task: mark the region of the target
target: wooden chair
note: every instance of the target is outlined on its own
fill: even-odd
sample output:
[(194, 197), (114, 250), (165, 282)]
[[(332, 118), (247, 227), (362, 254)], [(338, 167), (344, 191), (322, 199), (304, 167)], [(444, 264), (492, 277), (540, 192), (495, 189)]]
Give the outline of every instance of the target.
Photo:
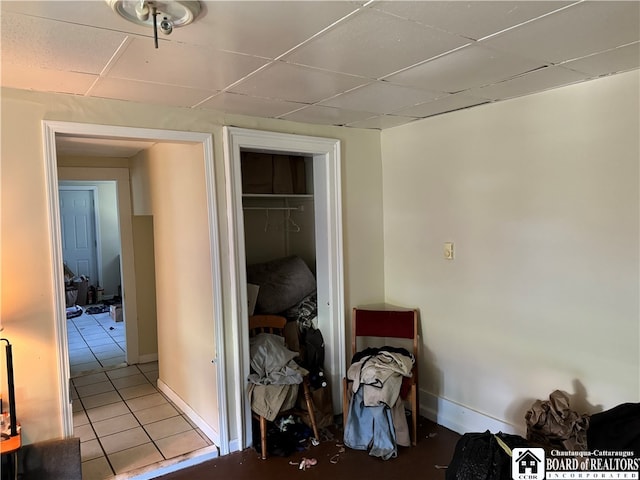
[[(412, 350), (415, 360), (411, 377), (403, 377), (402, 391), (408, 391), (407, 397), (402, 398), (409, 400), (411, 404), (412, 419), (411, 432), (411, 443), (415, 446), (417, 442), (417, 422), (419, 410), (418, 393), (418, 346), (419, 342), (418, 325), (418, 313), (416, 309), (404, 309), (387, 305), (381, 305), (374, 307), (353, 308), (351, 330), (351, 353), (353, 357), (357, 351), (358, 337), (391, 338), (408, 339), (412, 341)], [(350, 396), (349, 380), (343, 378), (343, 425), (346, 427)]]
[[(249, 317), (249, 335), (254, 336), (260, 333), (267, 333), (284, 336), (284, 329), (287, 322), (286, 318), (275, 315), (255, 315)], [(319, 440), (319, 435), (316, 422), (313, 403), (310, 391), (308, 374), (303, 379), (302, 384), (304, 397), (313, 432), (315, 438)], [(260, 424), (261, 442), (261, 459), (267, 459), (267, 421), (265, 417), (258, 415), (254, 412), (253, 414), (254, 418), (258, 419)], [(295, 410), (279, 411), (278, 416), (295, 413)]]

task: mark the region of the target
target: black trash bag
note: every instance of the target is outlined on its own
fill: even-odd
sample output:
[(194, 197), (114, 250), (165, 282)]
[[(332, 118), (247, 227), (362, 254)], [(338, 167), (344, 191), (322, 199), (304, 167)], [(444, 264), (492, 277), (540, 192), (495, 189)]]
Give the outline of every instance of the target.
[(624, 403), (603, 412), (591, 415), (590, 423), (587, 433), (587, 439), (589, 450), (604, 450), (627, 451), (634, 451), (637, 456), (640, 456), (640, 403)]
[(452, 459), (445, 473), (445, 480), (511, 480), (511, 457), (499, 443), (496, 436), (510, 449), (531, 446), (526, 440), (520, 436), (501, 433), (494, 434), (487, 430), (483, 433), (466, 433), (459, 440), (456, 445)]
[(308, 370), (312, 377), (317, 377), (323, 370), (325, 355), (325, 346), (323, 337), (321, 331), (318, 329), (312, 327), (310, 328), (302, 328), (300, 334), (300, 342), (302, 350), (302, 355), (301, 366)]

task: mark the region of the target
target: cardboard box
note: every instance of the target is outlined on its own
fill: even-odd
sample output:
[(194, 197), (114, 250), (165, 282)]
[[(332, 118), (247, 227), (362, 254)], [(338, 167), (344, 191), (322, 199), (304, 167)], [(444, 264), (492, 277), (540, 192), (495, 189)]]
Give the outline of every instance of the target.
[(110, 308), (110, 315), (112, 319), (116, 322), (123, 322), (122, 307), (121, 305), (111, 305)]

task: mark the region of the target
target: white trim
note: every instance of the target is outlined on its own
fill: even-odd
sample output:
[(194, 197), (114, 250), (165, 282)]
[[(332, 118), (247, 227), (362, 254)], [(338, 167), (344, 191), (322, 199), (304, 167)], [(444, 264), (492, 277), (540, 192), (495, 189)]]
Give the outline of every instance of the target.
[(61, 241), (62, 235), (58, 194), (57, 158), (55, 140), (56, 127), (47, 122), (43, 122), (43, 141), (49, 225), (51, 243), (50, 256), (51, 254), (53, 306), (57, 348), (58, 378), (61, 400), (62, 420), (62, 432), (64, 437), (69, 437), (73, 435), (73, 417), (70, 393), (70, 371), (68, 351), (66, 313), (66, 302), (63, 280), (64, 276), (63, 259)]
[[(62, 408), (63, 435), (67, 437), (73, 435), (73, 417), (70, 396), (70, 375), (67, 338), (64, 287), (62, 280), (63, 276), (59, 205), (57, 199), (58, 183), (56, 145), (56, 134), (61, 133), (75, 135), (141, 139), (197, 143), (202, 144), (206, 172), (207, 192), (210, 226), (211, 264), (211, 273), (213, 280), (213, 301), (216, 306), (215, 315), (215, 361), (216, 365), (219, 425), (217, 444), (223, 452), (229, 450), (229, 438), (227, 418), (228, 405), (226, 399), (226, 370), (224, 348), (224, 337), (222, 307), (222, 287), (216, 200), (212, 134), (206, 133), (101, 125), (43, 120), (43, 126), (45, 167), (51, 248), (51, 257), (53, 273), (52, 284), (56, 330), (56, 339), (58, 346), (58, 366)], [(136, 363), (139, 359), (136, 342), (135, 349)], [(118, 212), (121, 218), (124, 212)]]
[(251, 412), (245, 394), (245, 380), (249, 373), (248, 320), (246, 292), (246, 262), (245, 258), (240, 156), (241, 149), (253, 149), (313, 156), (314, 189), (316, 220), (316, 250), (323, 249), (328, 259), (328, 264), (316, 265), (319, 282), (323, 280), (328, 284), (327, 298), (318, 298), (319, 319), (324, 319), (319, 325), (325, 337), (325, 359), (332, 386), (334, 411), (338, 412), (341, 408), (340, 382), (345, 373), (345, 361), (342, 221), (341, 214), (340, 141), (332, 139), (245, 129), (233, 127), (224, 127), (224, 137), (229, 234), (229, 254), (231, 285), (230, 297), (231, 309), (230, 327), (237, 350), (233, 356), (234, 392), (238, 407), (236, 411), (237, 439), (237, 448), (241, 450), (250, 445), (251, 433)]
[(226, 368), (224, 354), (224, 322), (221, 267), (220, 260), (220, 241), (219, 241), (215, 176), (215, 171), (213, 147), (213, 137), (209, 134), (202, 142), (204, 155), (208, 213), (209, 219), (209, 226), (212, 285), (212, 296), (214, 305), (215, 331), (215, 350), (212, 362), (216, 365), (217, 383), (217, 392), (219, 432), (219, 438), (215, 443), (219, 446), (221, 454), (225, 455), (229, 453), (228, 406), (226, 392), (227, 385)]
[(170, 399), (206, 436), (216, 445), (220, 445), (220, 438), (218, 432), (212, 427), (189, 406), (178, 394), (165, 383), (162, 380), (158, 379), (157, 384), (158, 389)]
[(487, 415), (446, 399), (439, 397), (421, 389), (420, 392), (420, 414), (439, 425), (443, 426), (460, 434), (471, 432), (483, 432), (487, 430), (494, 432), (500, 432), (524, 436), (526, 435), (526, 430), (523, 426), (519, 427), (494, 418)]

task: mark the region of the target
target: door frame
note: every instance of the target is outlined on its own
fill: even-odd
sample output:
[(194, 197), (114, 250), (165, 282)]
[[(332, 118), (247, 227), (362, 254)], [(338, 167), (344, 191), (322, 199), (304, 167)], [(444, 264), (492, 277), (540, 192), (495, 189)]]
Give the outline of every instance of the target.
[(97, 186), (84, 184), (72, 185), (68, 184), (64, 185), (65, 180), (62, 180), (63, 185), (58, 184), (58, 190), (77, 191), (91, 191), (93, 198), (93, 206), (94, 222), (93, 226), (94, 230), (96, 244), (95, 246), (96, 250), (95, 257), (97, 282), (102, 280), (102, 247), (100, 235), (101, 234), (100, 227), (99, 204), (98, 190)]
[[(213, 297), (216, 339), (214, 357), (218, 382), (217, 390), (220, 452), (228, 452), (229, 437), (228, 433), (224, 339), (220, 258), (213, 146), (213, 137), (211, 133), (205, 133), (105, 125), (43, 120), (43, 138), (50, 239), (50, 247), (53, 276), (51, 280), (54, 294), (54, 318), (58, 351), (58, 366), (62, 413), (63, 434), (66, 438), (73, 434), (73, 417), (70, 393), (70, 375), (67, 336), (59, 208), (56, 139), (57, 134), (120, 139), (125, 138), (187, 143), (198, 143), (202, 146), (206, 185), (210, 243), (211, 273), (213, 280)], [(129, 328), (134, 328), (137, 340), (137, 321), (131, 321), (126, 324), (128, 350), (134, 350), (131, 362), (138, 363), (138, 353), (137, 342), (131, 346)], [(136, 319), (135, 290), (135, 281), (123, 286), (123, 291), (130, 293), (124, 302), (131, 301), (131, 315)], [(119, 211), (120, 225), (131, 230), (130, 211)], [(126, 270), (133, 268), (133, 259), (126, 259), (121, 257), (123, 284)], [(129, 185), (128, 181), (124, 187), (120, 181), (118, 191), (125, 191), (129, 199)], [(133, 245), (129, 251), (133, 255)]]
[(224, 126), (224, 141), (228, 222), (230, 274), (231, 278), (231, 317), (228, 324), (236, 351), (231, 358), (235, 383), (237, 442), (232, 444), (232, 450), (242, 450), (250, 445), (252, 436), (251, 409), (245, 393), (246, 379), (249, 374), (249, 344), (246, 281), (246, 262), (242, 202), (241, 163), (240, 156), (241, 150), (248, 149), (311, 156), (313, 160), (314, 204), (316, 231), (316, 252), (321, 251), (327, 262), (316, 262), (317, 281), (327, 284), (326, 298), (318, 297), (318, 318), (322, 320), (319, 326), (323, 332), (326, 348), (325, 363), (328, 368), (334, 411), (341, 408), (341, 380), (345, 373), (344, 283), (342, 229), (340, 140), (272, 132)]

